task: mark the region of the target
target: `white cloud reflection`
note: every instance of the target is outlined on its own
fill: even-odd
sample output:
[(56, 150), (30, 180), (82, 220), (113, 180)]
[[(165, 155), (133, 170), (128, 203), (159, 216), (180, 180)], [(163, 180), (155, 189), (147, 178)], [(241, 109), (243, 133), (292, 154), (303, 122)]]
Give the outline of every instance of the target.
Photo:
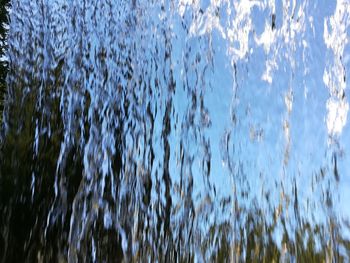
[(330, 93), (330, 97), (328, 100), (326, 105), (327, 109), (327, 113), (326, 122), (329, 136), (339, 136), (347, 122), (347, 117), (349, 106), (345, 96), (346, 82), (345, 75), (346, 73), (342, 59), (344, 56), (344, 50), (348, 42), (347, 29), (350, 23), (350, 2), (345, 0), (338, 0), (336, 6), (333, 16), (332, 16), (324, 21), (324, 40), (327, 48), (331, 50), (333, 54), (333, 59), (330, 64), (326, 66), (323, 77), (323, 81), (328, 88)]

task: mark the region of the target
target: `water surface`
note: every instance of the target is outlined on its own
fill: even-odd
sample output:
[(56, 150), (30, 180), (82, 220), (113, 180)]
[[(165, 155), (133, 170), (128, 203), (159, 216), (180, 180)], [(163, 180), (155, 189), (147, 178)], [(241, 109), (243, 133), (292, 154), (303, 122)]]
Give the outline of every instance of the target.
[(346, 0), (329, 1), (245, 0), (100, 1), (94, 0), (13, 0), (1, 10), (1, 37), (0, 66), (2, 123), (0, 141), (0, 262), (209, 262), (271, 262), (349, 262), (350, 245), (349, 168), (350, 131), (348, 121), (349, 104), (347, 94), (349, 63), (350, 2)]

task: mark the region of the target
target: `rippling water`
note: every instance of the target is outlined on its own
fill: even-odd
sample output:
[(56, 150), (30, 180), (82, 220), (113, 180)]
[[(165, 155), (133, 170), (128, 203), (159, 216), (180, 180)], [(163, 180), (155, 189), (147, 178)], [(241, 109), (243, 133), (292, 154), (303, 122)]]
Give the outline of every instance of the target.
[(2, 120), (0, 143), (0, 262), (206, 262), (211, 261), (226, 262), (346, 262), (350, 260), (350, 166), (350, 128), (348, 122), (349, 104), (347, 94), (349, 64), (350, 2), (346, 0), (328, 1), (264, 0), (258, 1), (236, 0), (109, 1), (87, 0), (12, 0), (1, 12), (1, 66)]

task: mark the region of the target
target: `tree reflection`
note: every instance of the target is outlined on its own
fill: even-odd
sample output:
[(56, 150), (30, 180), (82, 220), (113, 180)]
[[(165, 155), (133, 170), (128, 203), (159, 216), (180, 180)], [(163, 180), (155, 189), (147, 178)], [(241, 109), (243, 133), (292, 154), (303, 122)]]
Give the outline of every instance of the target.
[[(137, 60), (131, 56), (136, 51), (123, 42), (111, 47), (104, 43), (91, 52), (91, 43), (83, 43), (80, 33), (75, 35), (78, 48), (72, 47), (57, 55), (53, 47), (44, 42), (44, 28), (31, 28), (27, 33), (30, 41), (8, 47), (12, 56), (9, 64), (1, 63), (2, 95), (6, 86), (0, 153), (0, 261), (5, 262), (141, 262), (147, 261), (176, 262), (212, 261), (219, 262), (334, 262), (344, 262), (350, 259), (350, 242), (342, 235), (342, 231), (350, 228), (349, 222), (340, 220), (334, 212), (332, 186), (339, 181), (340, 175), (337, 166), (337, 155), (333, 156), (329, 168), (322, 168), (313, 175), (313, 187), (322, 189), (321, 200), (310, 200), (323, 208), (327, 217), (324, 224), (315, 221), (301, 209), (299, 192), (294, 178), (285, 183), (291, 183), (292, 192), (285, 191), (282, 183), (275, 185), (281, 193), (280, 201), (272, 200), (267, 189), (260, 200), (250, 195), (250, 182), (230, 168), (230, 174), (234, 180), (234, 191), (227, 200), (216, 200), (216, 190), (210, 185), (211, 161), (210, 143), (203, 134), (210, 125), (204, 100), (204, 92), (188, 88), (188, 99), (182, 106), (187, 107), (181, 124), (185, 138), (180, 141), (179, 184), (171, 177), (172, 131), (178, 123), (174, 123), (174, 100), (176, 89), (182, 89), (174, 80), (171, 59), (172, 50), (166, 26), (155, 38), (162, 43), (154, 48), (158, 60), (164, 62), (161, 74), (151, 79), (149, 70), (136, 68)], [(192, 170), (193, 158), (191, 146), (185, 145), (189, 138), (200, 142), (204, 149), (201, 171), (196, 175)], [(198, 74), (199, 61), (205, 59), (188, 51), (185, 71), (187, 84), (192, 81), (191, 76)], [(208, 189), (199, 208), (194, 205), (193, 197), (195, 176), (202, 176)], [(89, 35), (95, 31), (84, 24), (89, 22), (73, 18), (71, 29)], [(218, 208), (230, 215), (228, 220), (209, 220)], [(97, 95), (84, 86), (96, 81)], [(113, 81), (112, 60), (121, 80)], [(158, 70), (158, 61), (141, 61), (150, 64), (149, 68)], [(45, 46), (48, 50), (50, 60), (46, 65), (43, 61)], [(164, 107), (159, 114), (154, 102), (157, 98)], [(1, 21), (7, 21), (6, 8), (1, 8)], [(126, 18), (126, 25), (136, 25), (135, 18)], [(157, 149), (151, 143), (160, 137)], [(101, 139), (102, 131), (111, 135)], [(1, 37), (6, 35), (2, 22)], [(106, 143), (100, 142), (107, 138), (111, 140)], [(104, 168), (105, 160), (111, 161)], [(77, 98), (79, 103), (70, 102)], [(63, 6), (61, 12), (68, 8)]]
[(7, 71), (7, 67), (8, 65), (6, 59), (5, 61), (5, 56), (7, 44), (6, 42), (7, 34), (8, 19), (7, 10), (9, 2), (9, 0), (4, 0), (1, 2), (0, 9), (0, 122), (2, 122), (3, 103), (6, 86), (5, 82)]

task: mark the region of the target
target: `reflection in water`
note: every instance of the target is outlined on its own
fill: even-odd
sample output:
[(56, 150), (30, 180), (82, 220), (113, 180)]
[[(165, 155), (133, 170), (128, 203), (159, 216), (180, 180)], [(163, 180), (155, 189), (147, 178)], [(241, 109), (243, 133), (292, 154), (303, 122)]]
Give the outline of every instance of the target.
[(262, 1), (128, 1), (62, 0), (46, 1), (12, 0), (10, 8), (1, 8), (1, 19), (6, 23), (6, 12), (10, 12), (10, 27), (2, 22), (1, 35), (3, 40), (8, 27), (7, 52), (1, 59), (1, 87), (6, 86), (0, 142), (0, 262), (33, 262), (206, 261), (278, 261), (348, 261), (350, 250), (350, 212), (346, 205), (348, 199), (350, 134), (347, 123), (348, 101), (346, 93), (349, 52), (347, 42), (350, 20), (350, 3), (345, 0), (328, 3), (266, 0)]
[(343, 64), (344, 50), (347, 43), (347, 33), (346, 31), (350, 23), (350, 21), (347, 17), (350, 13), (350, 4), (346, 1), (338, 1), (336, 5), (336, 9), (333, 16), (326, 20), (325, 19), (324, 34), (324, 38), (326, 46), (333, 51), (333, 58), (334, 63), (331, 63), (325, 70), (323, 78), (325, 85), (329, 88), (331, 97), (327, 100), (327, 108), (328, 112), (327, 119), (327, 127), (330, 134), (341, 134), (342, 130), (346, 123), (349, 106), (345, 97), (346, 79), (346, 71)]
[[(5, 58), (6, 57), (5, 52), (6, 54), (6, 39), (7, 35), (8, 23), (7, 9), (8, 1), (3, 1), (2, 7), (1, 5), (0, 8), (0, 113), (4, 112), (3, 111), (4, 98), (3, 94), (4, 95), (6, 91), (6, 87), (5, 83), (7, 68), (7, 62)], [(0, 124), (2, 121), (2, 114), (0, 114)]]

